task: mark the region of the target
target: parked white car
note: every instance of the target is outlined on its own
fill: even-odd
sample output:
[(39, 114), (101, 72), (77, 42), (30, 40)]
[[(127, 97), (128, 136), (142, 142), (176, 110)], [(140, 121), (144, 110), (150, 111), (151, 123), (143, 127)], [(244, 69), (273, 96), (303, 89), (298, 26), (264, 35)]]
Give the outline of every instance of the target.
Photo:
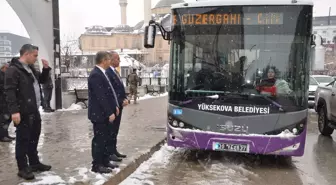
[(309, 91), (308, 104), (309, 108), (313, 108), (315, 105), (315, 93), (318, 86), (319, 85), (324, 86), (328, 84), (334, 80), (334, 78), (330, 76), (326, 75), (310, 75), (309, 87)]

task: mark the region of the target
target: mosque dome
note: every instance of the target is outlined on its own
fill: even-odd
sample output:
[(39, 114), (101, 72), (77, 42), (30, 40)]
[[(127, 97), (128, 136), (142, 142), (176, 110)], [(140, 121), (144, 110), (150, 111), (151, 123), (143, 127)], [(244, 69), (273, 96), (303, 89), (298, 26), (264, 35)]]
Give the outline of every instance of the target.
[(184, 2), (183, 0), (160, 0), (155, 6), (154, 8), (158, 8), (171, 7), (172, 3), (173, 4)]
[(94, 25), (90, 27), (87, 27), (86, 30), (86, 34), (109, 34), (105, 27), (104, 27), (100, 25)]
[(113, 32), (132, 32), (133, 30), (133, 28), (128, 25), (124, 25), (123, 24), (119, 25), (113, 28), (112, 31)]

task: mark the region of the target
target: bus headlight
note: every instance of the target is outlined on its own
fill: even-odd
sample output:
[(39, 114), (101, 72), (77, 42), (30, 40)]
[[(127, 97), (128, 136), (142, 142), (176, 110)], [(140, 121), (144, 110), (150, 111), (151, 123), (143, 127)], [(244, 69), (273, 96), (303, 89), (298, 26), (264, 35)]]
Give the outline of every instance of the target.
[(174, 127), (178, 126), (178, 123), (175, 119), (173, 122), (173, 126), (176, 126)]
[(180, 122), (179, 125), (179, 127), (182, 127), (180, 128), (184, 127), (184, 123), (182, 122)]
[(298, 133), (298, 129), (297, 128), (293, 128), (292, 130), (293, 134), (297, 135), (296, 134)]

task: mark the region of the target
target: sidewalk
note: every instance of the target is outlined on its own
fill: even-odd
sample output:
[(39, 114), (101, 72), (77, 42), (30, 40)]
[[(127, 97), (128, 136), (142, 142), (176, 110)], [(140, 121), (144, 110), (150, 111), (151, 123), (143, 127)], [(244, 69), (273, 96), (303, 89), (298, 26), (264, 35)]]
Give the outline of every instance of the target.
[(0, 184), (6, 185), (25, 184), (29, 185), (62, 184), (102, 184), (108, 180), (107, 184), (117, 184), (130, 175), (141, 162), (148, 159), (149, 155), (154, 152), (153, 150), (158, 149), (160, 144), (165, 137), (165, 128), (167, 103), (167, 96), (139, 101), (139, 104), (132, 104), (124, 109), (118, 140), (118, 150), (129, 156), (120, 163), (120, 169), (114, 170), (113, 174), (105, 175), (95, 174), (90, 171), (92, 158), (91, 153), (92, 126), (87, 117), (87, 110), (63, 111), (47, 114), (42, 114), (43, 123), (39, 146), (39, 155), (44, 163), (52, 165), (52, 171), (39, 174), (35, 172), (36, 180), (29, 182), (21, 180), (17, 176), (17, 170), (14, 151), (15, 147), (15, 143), (0, 143)]

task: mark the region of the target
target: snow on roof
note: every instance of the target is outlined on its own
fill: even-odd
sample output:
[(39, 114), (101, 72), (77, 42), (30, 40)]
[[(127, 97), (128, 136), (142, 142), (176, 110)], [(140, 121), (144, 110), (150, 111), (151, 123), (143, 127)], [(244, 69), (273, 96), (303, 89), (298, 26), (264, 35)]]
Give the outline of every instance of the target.
[(136, 68), (140, 67), (144, 67), (146, 66), (142, 64), (138, 61), (126, 54), (121, 54), (121, 53), (119, 54), (120, 60), (120, 67), (136, 67)]
[(258, 0), (254, 1), (248, 0), (196, 0), (185, 0), (185, 2), (183, 3), (174, 4), (172, 5), (172, 9), (182, 8), (193, 7), (198, 7), (217, 6), (226, 6), (245, 5), (313, 5), (313, 0)]

